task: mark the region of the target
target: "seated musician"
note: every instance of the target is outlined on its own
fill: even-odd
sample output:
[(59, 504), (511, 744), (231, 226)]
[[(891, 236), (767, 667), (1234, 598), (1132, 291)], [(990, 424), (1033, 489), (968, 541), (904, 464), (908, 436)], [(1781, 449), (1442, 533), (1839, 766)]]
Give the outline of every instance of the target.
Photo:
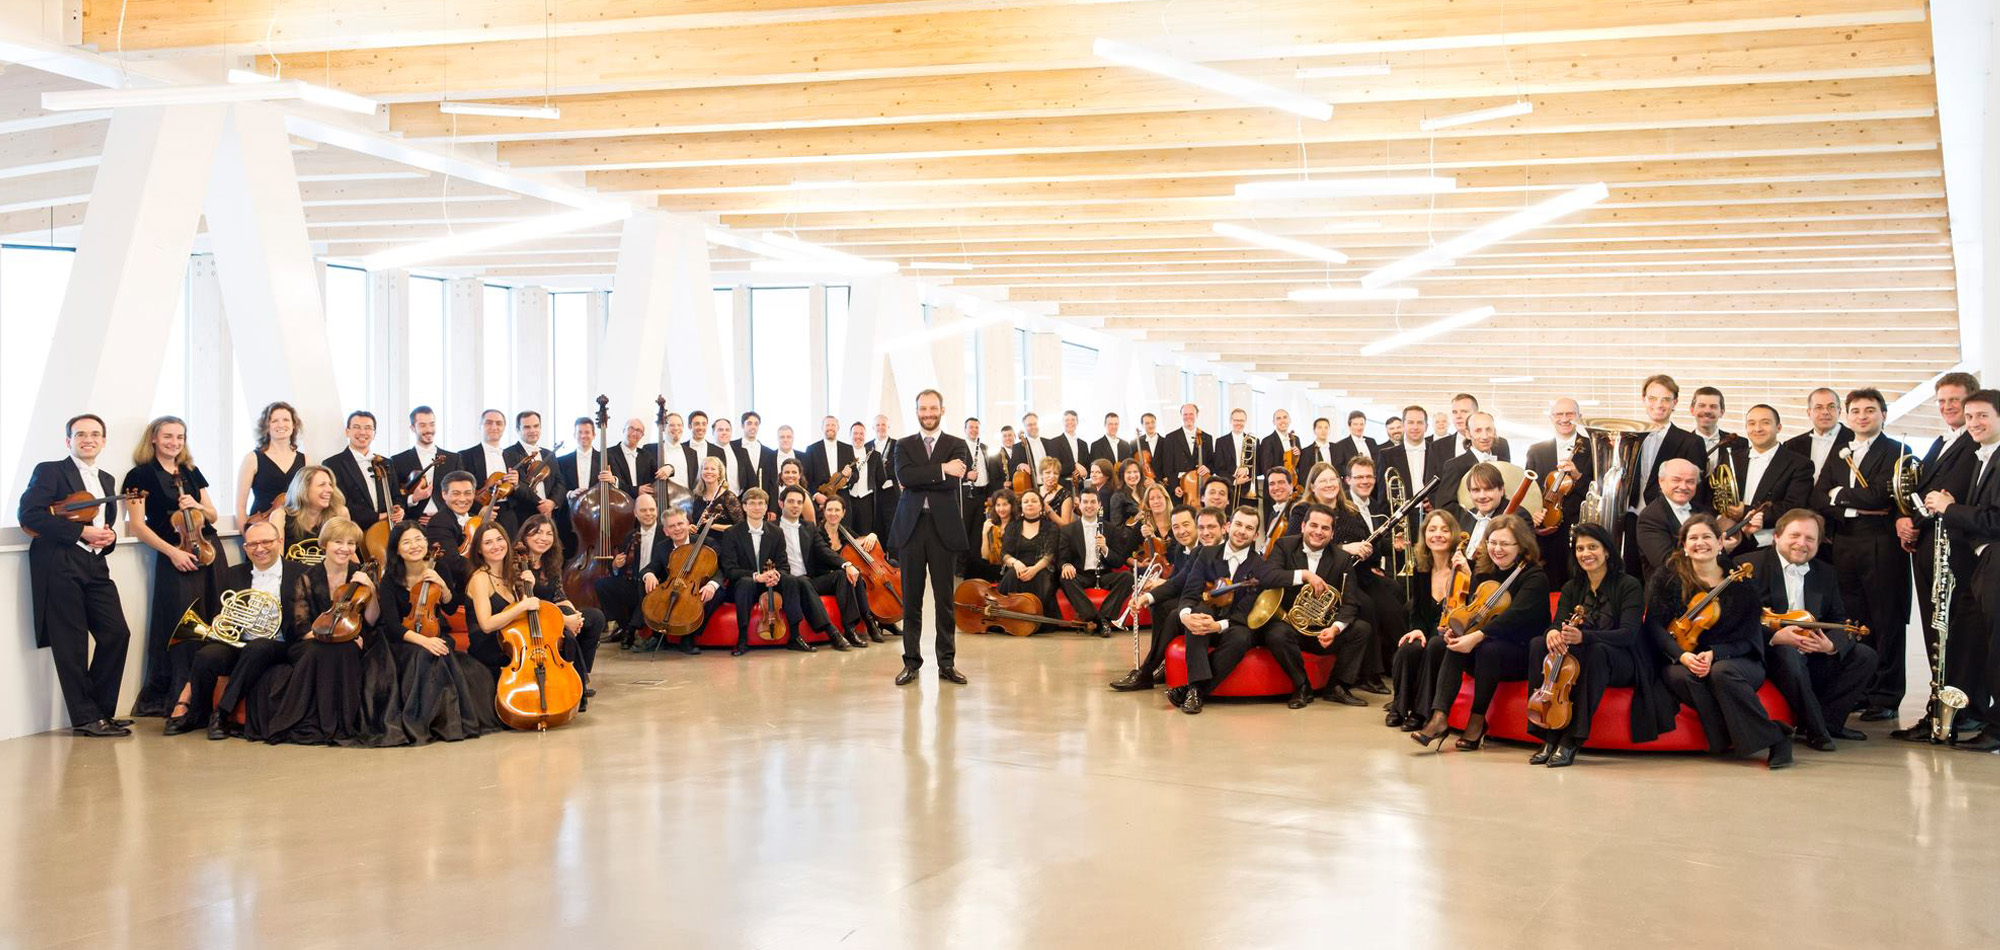
[(1076, 515), (1075, 495), (1064, 480), (1063, 466), (1060, 460), (1052, 456), (1044, 456), (1039, 468), (1039, 479), (1036, 489), (1041, 498), (1045, 514), (1055, 526), (1066, 525), (1073, 521)]
[(1364, 614), (1374, 638), (1365, 644), (1367, 655), (1358, 689), (1383, 696), (1391, 692), (1383, 678), (1389, 673), (1397, 633), (1406, 628), (1406, 611), (1399, 586), (1386, 577), (1387, 554), (1394, 543), (1371, 543), (1367, 540), (1392, 514), (1385, 501), (1377, 496), (1377, 463), (1366, 454), (1356, 454), (1350, 458), (1339, 505), (1335, 510), (1334, 540), (1358, 563), (1352, 578), (1363, 600)]
[(1463, 479), (1467, 486), (1471, 504), (1471, 508), (1461, 507), (1455, 501), (1443, 506), (1455, 514), (1461, 530), (1467, 533), (1469, 549), (1478, 550), (1483, 544), (1484, 537), (1492, 522), (1506, 506), (1505, 476), (1499, 468), (1489, 463), (1479, 463), (1468, 470)]
[(1304, 497), (1289, 507), (1287, 514), (1289, 522), (1288, 534), (1297, 534), (1302, 524), (1307, 503), (1315, 503), (1338, 512), (1342, 503), (1342, 497), (1346, 490), (1344, 480), (1331, 463), (1319, 462), (1309, 468), (1303, 482)]
[(1116, 526), (1132, 525), (1136, 531), (1138, 515), (1144, 510), (1142, 494), (1146, 486), (1141, 468), (1136, 460), (1128, 459), (1117, 463), (1102, 510), (1107, 521)]
[(324, 524), (336, 517), (347, 518), (346, 499), (338, 488), (332, 471), (323, 465), (303, 465), (294, 475), (285, 493), (285, 502), (272, 516), (271, 520), (280, 525), (284, 533), (284, 553), (287, 559), (295, 559), (295, 546), (318, 537)]
[[(841, 631), (850, 646), (866, 647), (870, 641), (877, 643), (885, 642), (881, 630), (886, 627), (894, 636), (901, 637), (897, 622), (880, 622), (868, 607), (863, 585), (847, 580), (843, 573), (836, 590), (836, 601), (844, 627)], [(822, 506), (820, 530), (830, 548), (838, 557), (850, 543), (886, 563), (887, 553), (880, 544), (877, 535), (870, 533), (855, 536), (851, 542), (840, 534), (848, 511), (845, 499), (831, 498)], [(860, 638), (864, 631), (868, 640)]]
[[(382, 610), (381, 635), (395, 669), (395, 692), (383, 718), (383, 745), (424, 744), (432, 740), (457, 741), (504, 729), (495, 710), (497, 687), (493, 665), (470, 653), (457, 651), (450, 633), (427, 636), (404, 621), (414, 615), (417, 580), (444, 582), (448, 597), (437, 613), (441, 622), (446, 609), (455, 608), (471, 598), (476, 584), (489, 617), (494, 609), (497, 591), (517, 583), (518, 568), (510, 563), (515, 555), (505, 529), (498, 519), (481, 523), (473, 534), (474, 561), (479, 564), (478, 573), (463, 581), (447, 566), (457, 550), (447, 546), (436, 566), (425, 560), (434, 539), (422, 535), (408, 522), (395, 528), (389, 541), (390, 563), (378, 588)], [(468, 609), (468, 643), (492, 642), (490, 655), (499, 656), (498, 638), (480, 627), (478, 614)], [(474, 486), (468, 472), (466, 481), (456, 484), (447, 475), (446, 504), (451, 509), (453, 492), (464, 491), (467, 505)], [(432, 525), (453, 519), (433, 517)]]
[[(1287, 707), (1301, 709), (1315, 698), (1302, 657), (1302, 652), (1335, 656), (1335, 664), (1323, 692), (1325, 698), (1345, 706), (1366, 706), (1366, 701), (1353, 694), (1361, 674), (1371, 631), (1368, 621), (1361, 619), (1367, 600), (1349, 576), (1359, 565), (1349, 552), (1334, 544), (1334, 511), (1317, 504), (1309, 504), (1299, 535), (1282, 537), (1269, 548), (1262, 576), (1264, 590), (1284, 590), (1280, 614), (1269, 620), (1257, 636), (1292, 680), (1294, 690)], [(1337, 606), (1328, 613), (1329, 624), (1321, 628), (1302, 632), (1285, 615), (1308, 590), (1314, 594), (1339, 598)]]
[(714, 531), (719, 533), (741, 519), (741, 512), (738, 496), (728, 488), (722, 459), (709, 455), (701, 461), (701, 474), (696, 487), (693, 491), (694, 499), (688, 516), (698, 522), (710, 506), (719, 503), (724, 506), (724, 511), (715, 520)]
[(564, 625), (562, 649), (578, 670), (584, 689), (578, 712), (587, 710), (588, 700), (597, 693), (589, 684), (594, 658), (605, 627), (605, 615), (597, 608), (578, 608), (563, 586), (564, 553), (556, 534), (554, 520), (547, 515), (536, 514), (522, 524), (520, 543), (525, 547), (520, 579), (536, 599), (555, 603), (563, 615)]
[[(177, 681), (185, 684), (179, 693), (175, 714), (166, 721), (166, 735), (178, 735), (206, 725), (209, 740), (227, 739), (234, 727), (233, 711), (272, 667), (289, 661), (285, 631), (287, 582), (285, 564), (279, 553), (279, 530), (267, 521), (248, 524), (242, 529), (242, 543), (247, 559), (223, 570), (221, 584), (225, 598), (233, 591), (255, 591), (270, 599), (263, 605), (275, 610), (273, 627), (267, 631), (243, 631), (267, 635), (241, 641), (240, 647), (210, 639), (188, 640), (170, 648)], [(220, 701), (210, 706), (217, 680), (225, 675), (229, 680)], [(243, 594), (235, 594), (250, 603), (262, 599)]]
[[(634, 603), (636, 612), (642, 604), (644, 595), (652, 593), (660, 584), (671, 582), (673, 578), (672, 555), (692, 544), (695, 530), (686, 513), (678, 508), (669, 508), (660, 520), (666, 541), (652, 545), (650, 555), (641, 565), (639, 575), (641, 589)], [(686, 655), (698, 655), (701, 651), (696, 641), (699, 633), (726, 599), (718, 596), (726, 583), (721, 578), (718, 553), (718, 574), (704, 582), (696, 592), (704, 605), (701, 623), (688, 635), (679, 638), (679, 650)], [(651, 652), (663, 647), (666, 637), (638, 625), (632, 648), (634, 652)], [(704, 545), (719, 549), (720, 533), (712, 527)], [(637, 612), (633, 623), (644, 625), (643, 612)]]
[[(793, 586), (775, 565), (786, 560), (783, 537), (768, 519), (768, 496), (760, 489), (751, 489), (742, 496), (744, 519), (723, 532), (718, 543), (720, 552), (719, 569), (736, 607), (738, 640), (730, 655), (741, 656), (748, 652), (752, 611), (761, 595), (775, 587), (789, 602)], [(809, 652), (813, 649), (800, 637), (788, 637), (787, 648)], [(781, 470), (780, 481), (784, 485), (785, 475)]]
[(1002, 542), (1002, 577), (998, 586), (1002, 593), (1028, 593), (1034, 595), (1043, 614), (1054, 609), (1056, 562), (1059, 529), (1048, 515), (1039, 492), (1031, 490), (1020, 494), (1020, 517), (1008, 523)]
[(1004, 544), (1008, 529), (1017, 516), (1020, 499), (1011, 489), (1003, 486), (995, 489), (986, 500), (986, 518), (977, 537), (978, 549), (968, 563), (965, 576), (997, 583), (1006, 575)]
[(1768, 749), (1768, 766), (1776, 770), (1793, 764), (1789, 730), (1772, 720), (1756, 692), (1765, 679), (1763, 655), (1767, 636), (1761, 622), (1762, 600), (1752, 582), (1729, 584), (1718, 597), (1720, 619), (1698, 637), (1695, 650), (1682, 649), (1669, 630), (1669, 623), (1683, 614), (1692, 602), (1721, 585), (1727, 572), (1718, 560), (1721, 550), (1720, 533), (1713, 515), (1695, 514), (1680, 526), (1679, 546), (1649, 581), (1645, 625), (1657, 648), (1673, 662), (1664, 670), (1665, 686), (1680, 701), (1696, 708), (1713, 754), (1721, 754), (1733, 747), (1737, 756), (1747, 757)]
[[(1171, 569), (1171, 575), (1154, 579), (1145, 590), (1132, 594), (1141, 607), (1159, 605), (1151, 614), (1152, 635), (1147, 655), (1139, 666), (1109, 686), (1116, 691), (1150, 691), (1161, 674), (1167, 648), (1171, 641), (1168, 630), (1178, 636), (1178, 628), (1169, 628), (1170, 611), (1167, 607), (1178, 602), (1181, 588), (1190, 574), (1189, 566), (1204, 549), (1195, 509), (1184, 505), (1173, 508), (1170, 518), (1170, 541), (1166, 556)], [(1216, 536), (1220, 534), (1220, 519), (1212, 516), (1206, 520), (1213, 525)], [(1156, 483), (1153, 487), (1164, 492), (1164, 488)]]
[[(1588, 737), (1596, 711), (1607, 687), (1619, 686), (1633, 688), (1629, 727), (1634, 742), (1649, 742), (1673, 728), (1676, 707), (1659, 678), (1660, 659), (1643, 632), (1644, 589), (1638, 580), (1625, 573), (1615, 559), (1616, 545), (1609, 531), (1595, 522), (1576, 525), (1571, 547), (1574, 568), (1560, 593), (1553, 626), (1542, 637), (1531, 640), (1527, 670), (1530, 692), (1541, 686), (1545, 659), (1551, 651), (1576, 657), (1579, 673), (1570, 694), (1572, 710), (1569, 726), (1557, 731), (1531, 725), (1528, 730), (1544, 743), (1528, 761), (1554, 768), (1569, 766)], [(1571, 624), (1571, 616), (1581, 608), (1583, 619)]]
[[(1172, 542), (1171, 522), (1174, 505), (1166, 485), (1158, 482), (1148, 482), (1141, 488), (1137, 526), (1127, 541), (1134, 550), (1155, 539)], [(1127, 523), (1113, 518), (1113, 525), (1121, 525)]]
[(1503, 586), (1512, 599), (1505, 610), (1461, 636), (1441, 635), (1431, 648), (1445, 651), (1432, 690), (1432, 714), (1424, 729), (1411, 735), (1420, 744), (1441, 743), (1448, 732), (1447, 714), (1459, 692), (1463, 676), (1469, 669), (1475, 682), (1470, 715), (1456, 748), (1467, 752), (1481, 748), (1486, 731), (1486, 711), (1501, 681), (1520, 681), (1526, 676), (1528, 640), (1545, 634), (1549, 625), (1549, 593), (1546, 575), (1539, 566), (1539, 550), (1532, 531), (1520, 515), (1508, 515), (1492, 520), (1484, 543), (1470, 563), (1462, 552), (1454, 556), (1454, 569), (1473, 571), (1470, 600), (1477, 606), (1479, 586), (1490, 581)]
[[(164, 416), (150, 421), (133, 453), (133, 466), (125, 475), (120, 490), (147, 492), (143, 500), (127, 500), (127, 522), (134, 535), (155, 552), (150, 615), (143, 653), (143, 680), (130, 714), (135, 717), (167, 716), (173, 684), (166, 646), (184, 611), (192, 604), (202, 616), (213, 616), (219, 608), (221, 557), (215, 525), (216, 510), (208, 490), (208, 482), (186, 449), (186, 426), (178, 417)], [(183, 509), (192, 509), (207, 521), (198, 538), (182, 538)], [(205, 565), (190, 549), (204, 539), (218, 552), (214, 562)]]
[[(458, 470), (446, 474), (439, 482), (443, 508), (439, 513), (423, 519), (421, 529), (428, 540), (442, 547), (442, 553), (435, 566), (452, 593), (446, 613), (456, 612), (465, 604), (462, 595), (471, 571), (470, 561), (460, 553), (468, 548), (466, 541), (471, 525), (471, 514), (478, 483), (470, 472)], [(492, 523), (498, 523), (498, 507)]]
[[(778, 472), (777, 483), (779, 492), (788, 487), (799, 487), (811, 492), (811, 486), (806, 485), (803, 464), (795, 459), (781, 461)], [(807, 511), (809, 515), (816, 515), (816, 507), (809, 493), (808, 498)], [(766, 511), (766, 520), (776, 520), (777, 514), (775, 508)]]
[(1115, 486), (1115, 478), (1114, 463), (1104, 459), (1094, 459), (1087, 467), (1087, 475), (1084, 481), (1084, 490), (1098, 496), (1100, 513), (1107, 512)]
[[(257, 741), (311, 745), (370, 745), (382, 740), (382, 724), (371, 719), (371, 710), (393, 702), (389, 695), (396, 685), (393, 672), (372, 677), (376, 695), (371, 695), (366, 648), (384, 651), (375, 629), (365, 629), (361, 637), (341, 643), (321, 639), (312, 632), (316, 620), (333, 608), (335, 594), (350, 581), (375, 589), (377, 596), (363, 611), (362, 619), (369, 628), (378, 628), (382, 616), (384, 588), (359, 567), (360, 527), (348, 519), (337, 517), (324, 524), (318, 538), (324, 557), (314, 566), (292, 565), (287, 574), (285, 646), (289, 668), (277, 668), (264, 677), (265, 686), (249, 694), (244, 736)], [(394, 563), (397, 549), (393, 545), (397, 529), (392, 529), (392, 543), (384, 558)], [(261, 537), (246, 530), (246, 544)], [(419, 534), (418, 556), (426, 549)], [(402, 530), (414, 535), (413, 525)]]
[(645, 627), (640, 610), (644, 592), (639, 577), (655, 551), (664, 545), (666, 534), (660, 520), (658, 502), (649, 492), (632, 497), (635, 525), (627, 544), (614, 553), (610, 572), (596, 582), (596, 592), (599, 603), (607, 618), (607, 629), (616, 629), (616, 638), (623, 649), (631, 649), (636, 633)]
[[(1694, 514), (1715, 514), (1698, 496), (1702, 481), (1701, 471), (1695, 464), (1684, 459), (1668, 459), (1660, 464), (1658, 480), (1660, 493), (1640, 511), (1636, 524), (1637, 539), (1641, 557), (1643, 578), (1651, 579), (1677, 548), (1680, 527)], [(1743, 534), (1721, 539), (1720, 548), (1725, 554), (1736, 551), (1743, 542)], [(1752, 514), (1746, 532), (1753, 532), (1762, 526), (1762, 512)], [(1719, 523), (1726, 534), (1729, 525)]]
[(1426, 723), (1432, 704), (1432, 689), (1438, 680), (1437, 672), (1447, 650), (1430, 648), (1432, 642), (1441, 639), (1439, 628), (1452, 585), (1454, 553), (1464, 536), (1452, 511), (1443, 508), (1430, 511), (1420, 524), (1418, 548), (1413, 552), (1407, 611), (1409, 629), (1398, 639), (1391, 664), (1392, 696), (1387, 706), (1385, 725), (1413, 733)]
[[(803, 488), (780, 489), (780, 517), (774, 528), (784, 541), (784, 559), (778, 562), (778, 569), (792, 582), (791, 591), (782, 591), (789, 622), (796, 626), (802, 622), (827, 637), (831, 646), (840, 653), (863, 645), (859, 639), (836, 628), (827, 614), (822, 597), (837, 594), (843, 584), (851, 589), (859, 580), (859, 570), (841, 558), (831, 549), (818, 525), (804, 518), (809, 499)], [(803, 629), (793, 640), (804, 643)]]
[(1248, 628), (1248, 614), (1257, 594), (1254, 588), (1244, 587), (1222, 595), (1220, 603), (1211, 602), (1203, 596), (1208, 589), (1261, 577), (1265, 565), (1254, 549), (1260, 521), (1254, 508), (1243, 505), (1231, 515), (1225, 540), (1219, 553), (1191, 564), (1182, 600), (1169, 623), (1186, 637), (1185, 657), (1189, 684), (1168, 690), (1168, 700), (1189, 715), (1201, 713), (1206, 698), (1230, 673), (1255, 642), (1256, 633)]
[[(1765, 672), (1789, 702), (1806, 745), (1820, 751), (1834, 751), (1834, 739), (1863, 740), (1866, 735), (1847, 726), (1848, 718), (1860, 702), (1878, 667), (1877, 652), (1844, 631), (1810, 628), (1787, 624), (1769, 633), (1764, 656)], [(1842, 623), (1847, 621), (1835, 572), (1827, 562), (1817, 560), (1824, 524), (1822, 516), (1808, 508), (1794, 508), (1777, 518), (1772, 548), (1748, 555), (1745, 559), (1754, 569), (1753, 582), (1762, 597), (1762, 607), (1774, 612), (1807, 611), (1818, 622)]]
[[(1108, 622), (1119, 615), (1130, 595), (1134, 580), (1131, 572), (1119, 570), (1125, 563), (1125, 551), (1115, 549), (1110, 540), (1111, 526), (1100, 518), (1098, 494), (1088, 491), (1076, 496), (1078, 520), (1058, 528), (1059, 587), (1078, 621), (1098, 624), (1097, 632), (1102, 636), (1110, 636)], [(1093, 604), (1086, 593), (1091, 588), (1104, 589), (1106, 593), (1101, 607)]]

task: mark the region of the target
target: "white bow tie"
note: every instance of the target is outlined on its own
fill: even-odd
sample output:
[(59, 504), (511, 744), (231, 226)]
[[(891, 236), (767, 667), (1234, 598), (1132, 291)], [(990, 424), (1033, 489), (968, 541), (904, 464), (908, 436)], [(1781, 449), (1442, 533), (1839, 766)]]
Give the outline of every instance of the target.
[(1810, 570), (1810, 564), (1794, 564), (1787, 562), (1782, 569), (1785, 576), (1803, 578), (1807, 576)]

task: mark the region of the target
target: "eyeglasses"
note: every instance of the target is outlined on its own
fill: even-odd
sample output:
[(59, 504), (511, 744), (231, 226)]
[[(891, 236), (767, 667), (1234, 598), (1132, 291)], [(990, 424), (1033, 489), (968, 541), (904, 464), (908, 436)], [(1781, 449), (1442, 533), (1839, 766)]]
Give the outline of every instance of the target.
[(275, 540), (246, 540), (242, 542), (245, 548), (273, 546), (279, 543)]

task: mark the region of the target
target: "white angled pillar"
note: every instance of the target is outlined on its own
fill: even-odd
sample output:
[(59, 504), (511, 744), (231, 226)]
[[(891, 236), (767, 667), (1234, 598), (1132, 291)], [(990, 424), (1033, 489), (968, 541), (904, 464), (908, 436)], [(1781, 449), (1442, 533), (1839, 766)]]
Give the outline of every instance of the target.
[[(203, 254), (192, 257), (187, 271), (188, 299), (185, 330), (187, 345), (184, 357), (189, 367), (202, 367), (204, 371), (186, 374), (187, 400), (185, 412), (188, 419), (227, 420), (235, 419), (235, 388), (234, 357), (213, 255)], [(234, 438), (241, 426), (207, 424), (192, 427), (189, 434), (191, 452), (199, 459), (233, 459), (237, 457)]]
[[(437, 440), (440, 445), (456, 446), (479, 440), (478, 417), (481, 411), (486, 372), (507, 372), (504, 367), (488, 368), (483, 359), (485, 285), (479, 277), (452, 279), (447, 285), (445, 351), (430, 358), (444, 374), (444, 404), (434, 407), (438, 427)], [(403, 413), (403, 427), (407, 431), (407, 414)]]
[(978, 330), (981, 336), (982, 401), (977, 413), (985, 423), (986, 438), (999, 445), (999, 428), (1018, 416), (1024, 410), (1017, 401), (1018, 377), (1016, 358), (1018, 328), (1011, 323), (998, 323), (985, 326)]
[[(382, 407), (381, 411), (392, 411), (389, 407), (409, 407), (408, 375), (411, 369), (409, 335), (410, 276), (406, 270), (393, 269), (368, 273), (368, 337), (366, 350), (370, 369), (367, 382), (366, 406)], [(406, 425), (383, 446), (399, 451), (412, 441)], [(378, 436), (388, 434), (382, 424), (378, 410)], [(428, 371), (442, 371), (432, 366)]]
[(616, 405), (653, 405), (656, 396), (664, 394), (673, 408), (713, 395), (724, 378), (723, 367), (731, 357), (723, 352), (714, 317), (711, 276), (703, 224), (695, 218), (643, 211), (624, 221), (606, 337), (606, 351), (622, 355), (601, 364), (605, 391)]
[(828, 290), (824, 284), (815, 284), (810, 287), (806, 355), (811, 411), (815, 419), (824, 417), (829, 411), (829, 391), (828, 352), (829, 340), (826, 299)]
[[(931, 306), (929, 332), (936, 385), (948, 410), (947, 423), (953, 415), (961, 422), (971, 405), (968, 393), (971, 383), (964, 371), (967, 342), (964, 314), (956, 305), (939, 304)], [(947, 431), (960, 431), (961, 425), (947, 425)]]

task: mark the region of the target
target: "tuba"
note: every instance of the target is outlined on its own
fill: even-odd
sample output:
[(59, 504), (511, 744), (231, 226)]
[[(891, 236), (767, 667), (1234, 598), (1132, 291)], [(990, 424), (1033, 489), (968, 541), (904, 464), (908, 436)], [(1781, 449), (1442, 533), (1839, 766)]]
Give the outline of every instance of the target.
[(277, 636), (283, 620), (282, 604), (276, 596), (254, 589), (225, 591), (221, 596), (221, 608), (211, 622), (202, 623), (192, 603), (186, 610), (169, 639), (169, 649), (180, 643), (195, 640), (207, 640), (238, 648), (253, 640), (270, 639)]
[(1599, 417), (1581, 420), (1589, 434), (1593, 463), (1596, 474), (1581, 506), (1580, 521), (1599, 524), (1617, 538), (1620, 518), (1624, 515), (1625, 497), (1629, 490), (1630, 467), (1636, 463), (1641, 440), (1626, 436), (1646, 431), (1647, 425), (1635, 420)]
[(1922, 502), (1919, 487), (1924, 474), (1922, 460), (1905, 449), (1897, 458), (1891, 474), (1891, 495), (1900, 513), (1906, 517), (1921, 514)]

